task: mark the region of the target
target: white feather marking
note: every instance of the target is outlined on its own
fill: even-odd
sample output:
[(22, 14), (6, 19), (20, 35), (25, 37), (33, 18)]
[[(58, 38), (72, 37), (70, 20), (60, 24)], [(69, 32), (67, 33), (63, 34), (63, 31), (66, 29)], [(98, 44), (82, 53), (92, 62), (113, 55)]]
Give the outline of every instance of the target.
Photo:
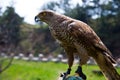
[(78, 30), (81, 32), (83, 31), (79, 28)]
[(60, 40), (56, 39), (56, 43), (57, 41), (60, 45), (62, 42)]
[(103, 45), (104, 45), (102, 41), (98, 42)]

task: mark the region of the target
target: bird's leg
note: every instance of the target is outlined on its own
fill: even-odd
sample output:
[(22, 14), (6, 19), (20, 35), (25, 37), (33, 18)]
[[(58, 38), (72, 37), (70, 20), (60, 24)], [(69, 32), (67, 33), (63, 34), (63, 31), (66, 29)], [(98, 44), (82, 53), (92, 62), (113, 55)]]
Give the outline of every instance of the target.
[(80, 66), (78, 66), (77, 70), (74, 72), (76, 73), (85, 80), (86, 80), (86, 76), (82, 71), (82, 67)]
[(64, 73), (69, 74), (70, 74), (71, 70), (71, 68), (68, 68), (66, 72)]
[(71, 55), (68, 55), (68, 63), (69, 67), (65, 73), (64, 72), (62, 76), (61, 74), (62, 77), (66, 78), (66, 76), (70, 74), (71, 70), (71, 68), (73, 64), (74, 59), (73, 54), (69, 54)]

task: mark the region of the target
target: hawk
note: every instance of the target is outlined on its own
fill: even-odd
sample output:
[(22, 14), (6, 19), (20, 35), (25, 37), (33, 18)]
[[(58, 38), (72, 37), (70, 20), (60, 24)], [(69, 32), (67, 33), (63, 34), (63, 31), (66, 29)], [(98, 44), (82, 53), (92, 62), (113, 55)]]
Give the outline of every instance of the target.
[(115, 63), (115, 61), (112, 57), (111, 53), (103, 43), (101, 40), (93, 30), (90, 26), (83, 22), (75, 19), (73, 19), (64, 15), (57, 13), (53, 11), (47, 10), (43, 10), (36, 16), (35, 17), (35, 22), (42, 21), (48, 24), (49, 26), (50, 31), (52, 35), (64, 49), (68, 57), (68, 65), (69, 65), (68, 69), (65, 74), (66, 75), (70, 74), (72, 65), (73, 65), (74, 57), (75, 54), (79, 56), (80, 58), (79, 65), (76, 71), (75, 72), (79, 74), (79, 76), (86, 80), (86, 76), (82, 71), (82, 65), (86, 64), (87, 60), (88, 62), (89, 57), (91, 57), (96, 61), (102, 72), (106, 78), (106, 80), (120, 80), (120, 76), (117, 72), (112, 64), (113, 63)]

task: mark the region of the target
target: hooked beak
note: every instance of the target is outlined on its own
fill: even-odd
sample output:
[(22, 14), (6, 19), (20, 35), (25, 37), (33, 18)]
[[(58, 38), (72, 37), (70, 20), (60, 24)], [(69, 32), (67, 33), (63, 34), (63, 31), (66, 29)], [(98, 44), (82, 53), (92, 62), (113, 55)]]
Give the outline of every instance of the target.
[(35, 16), (35, 22), (37, 22), (41, 21), (39, 17), (37, 16)]

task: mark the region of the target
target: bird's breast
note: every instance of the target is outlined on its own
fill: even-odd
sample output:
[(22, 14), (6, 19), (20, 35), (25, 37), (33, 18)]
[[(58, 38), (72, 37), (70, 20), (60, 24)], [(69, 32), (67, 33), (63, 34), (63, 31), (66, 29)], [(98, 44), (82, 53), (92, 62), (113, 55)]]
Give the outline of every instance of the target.
[(52, 28), (54, 27), (50, 28), (51, 33), (52, 35), (57, 41), (58, 42), (61, 44), (72, 45), (73, 45), (74, 39), (72, 36), (71, 37), (69, 33), (66, 29), (62, 28)]

